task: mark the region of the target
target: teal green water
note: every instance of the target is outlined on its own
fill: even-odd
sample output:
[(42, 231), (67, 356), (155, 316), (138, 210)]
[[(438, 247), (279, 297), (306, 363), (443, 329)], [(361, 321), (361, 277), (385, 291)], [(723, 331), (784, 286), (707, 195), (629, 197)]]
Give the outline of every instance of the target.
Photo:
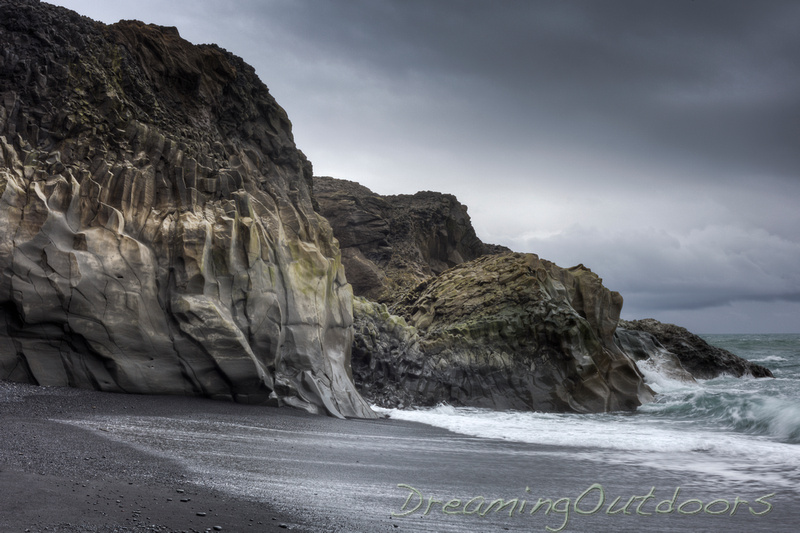
[[(695, 419), (723, 429), (757, 435), (764, 435), (780, 442), (800, 444), (800, 335), (703, 335), (706, 341), (771, 369), (776, 379), (740, 379), (724, 377), (704, 382), (700, 389), (683, 394), (667, 393), (664, 401), (657, 403), (668, 405), (661, 414), (681, 418)], [(653, 414), (659, 413), (658, 409), (652, 409)]]

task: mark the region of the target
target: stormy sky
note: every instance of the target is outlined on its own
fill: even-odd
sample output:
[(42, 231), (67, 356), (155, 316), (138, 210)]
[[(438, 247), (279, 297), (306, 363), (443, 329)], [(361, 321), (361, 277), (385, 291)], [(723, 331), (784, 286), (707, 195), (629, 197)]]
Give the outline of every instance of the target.
[(267, 0), (115, 1), (63, 0), (54, 2), (106, 23), (132, 18), (178, 28), (183, 37), (194, 43), (216, 43), (250, 62), (292, 119), (296, 143), (314, 164), (315, 173), (358, 181), (381, 195), (431, 190), (453, 193), (467, 206), (480, 239), (546, 258), (566, 267), (582, 263), (604, 278), (604, 285), (624, 295), (623, 318), (656, 318), (701, 333), (800, 332), (800, 30), (800, 3), (793, 1), (643, 1)]

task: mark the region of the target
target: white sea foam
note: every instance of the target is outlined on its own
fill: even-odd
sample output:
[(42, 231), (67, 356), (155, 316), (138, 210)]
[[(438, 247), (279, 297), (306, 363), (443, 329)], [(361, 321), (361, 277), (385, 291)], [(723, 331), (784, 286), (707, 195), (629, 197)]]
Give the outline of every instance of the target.
[(760, 363), (769, 362), (785, 362), (789, 360), (785, 358), (780, 356), (773, 355), (768, 356), (756, 359), (751, 359), (752, 362)]
[(424, 423), (470, 436), (562, 447), (583, 458), (615, 464), (627, 463), (674, 471), (701, 472), (720, 480), (735, 483), (760, 483), (800, 490), (800, 366), (795, 337), (757, 338), (745, 336), (728, 339), (733, 345), (725, 347), (744, 356), (755, 355), (769, 365), (778, 378), (772, 379), (741, 379), (725, 377), (693, 383), (674, 379), (654, 364), (638, 364), (646, 381), (657, 393), (657, 401), (641, 406), (636, 413), (616, 413), (585, 415), (524, 412), (500, 412), (470, 408), (456, 408), (445, 405), (421, 410), (394, 410), (378, 409), (393, 418)]
[(698, 387), (697, 382), (677, 379), (663, 371), (662, 367), (649, 361), (637, 361), (637, 366), (642, 373), (647, 384), (657, 393), (665, 393), (670, 391), (683, 390), (692, 387)]
[(770, 440), (763, 437), (700, 428), (693, 421), (667, 420), (647, 416), (610, 414), (600, 415), (553, 414), (526, 412), (497, 412), (489, 410), (440, 405), (434, 408), (415, 410), (376, 409), (396, 419), (419, 422), (471, 436), (571, 448), (584, 459), (596, 460), (607, 464), (611, 462), (643, 465), (669, 470), (700, 472), (737, 482), (764, 481), (768, 476), (772, 482), (800, 490), (800, 447)]

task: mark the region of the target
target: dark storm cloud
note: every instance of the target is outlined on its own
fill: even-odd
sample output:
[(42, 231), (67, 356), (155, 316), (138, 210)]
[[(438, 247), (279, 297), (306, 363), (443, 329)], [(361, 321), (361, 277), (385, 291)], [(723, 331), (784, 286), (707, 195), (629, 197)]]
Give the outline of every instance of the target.
[(495, 119), (504, 123), (511, 143), (524, 141), (526, 131), (545, 125), (560, 135), (615, 150), (626, 144), (652, 154), (710, 161), (726, 177), (754, 171), (780, 176), (796, 176), (800, 161), (795, 139), (800, 138), (800, 35), (796, 24), (800, 19), (800, 4), (793, 2), (669, 2), (416, 2), (347, 1), (343, 2), (296, 2), (281, 7), (280, 22), (301, 32), (315, 54), (342, 59), (399, 84), (412, 75), (449, 88), (454, 96), (489, 105)]
[[(233, 2), (171, 2), (149, 10), (153, 16), (185, 21), (182, 31), (191, 33), (195, 24), (207, 24), (206, 38), (219, 40), (257, 66), (267, 85), (281, 87), (282, 80), (270, 76), (269, 56), (296, 55), (296, 69), (327, 63), (351, 70), (354, 77), (385, 80), (398, 93), (415, 90), (460, 101), (465, 111), (471, 102), (492, 132), (507, 146), (523, 145), (546, 130), (549, 137), (602, 150), (631, 150), (646, 158), (680, 160), (692, 164), (712, 166), (725, 179), (756, 173), (796, 178), (800, 162), (796, 141), (800, 136), (800, 31), (800, 4), (794, 2), (680, 1), (509, 1), (499, 2), (440, 0), (249, 1)], [(330, 99), (344, 99), (358, 81), (339, 86), (320, 75), (318, 86), (292, 86), (284, 105), (300, 107), (326, 90)], [(471, 142), (463, 124), (451, 142)], [(122, 2), (106, 2), (108, 11), (123, 9)], [(466, 119), (431, 116), (431, 122)], [(421, 118), (412, 112), (408, 120)], [(448, 126), (442, 124), (434, 137)]]
[(481, 238), (544, 257), (566, 266), (584, 262), (624, 296), (626, 317), (652, 316), (704, 331), (800, 331), (800, 205), (800, 3), (795, 1), (668, 0), (594, 1), (363, 0), (123, 1), (62, 0), (62, 4), (108, 23), (128, 17), (177, 27), (192, 42), (216, 42), (251, 63), (293, 121), (296, 142), (313, 162), (317, 173), (358, 180), (380, 193), (408, 193), (424, 188), (454, 193), (467, 204)]

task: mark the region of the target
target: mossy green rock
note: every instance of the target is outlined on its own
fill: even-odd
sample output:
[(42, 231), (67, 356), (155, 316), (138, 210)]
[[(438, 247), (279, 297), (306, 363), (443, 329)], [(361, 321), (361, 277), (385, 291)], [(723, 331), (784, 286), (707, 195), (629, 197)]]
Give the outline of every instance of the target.
[(327, 221), (313, 210), (311, 166), (294, 144), (289, 119), (248, 64), (214, 45), (195, 46), (180, 38), (177, 30), (127, 21), (107, 27), (62, 8), (30, 0), (0, 0), (0, 353), (0, 378), (46, 385), (64, 385), (118, 392), (197, 395), (255, 403), (289, 404), (314, 412), (359, 417), (375, 416), (354, 388), (349, 362), (352, 339), (352, 292), (345, 279), (339, 249)]
[[(373, 403), (383, 407), (402, 407), (416, 405), (434, 405), (442, 400), (440, 391), (435, 387), (428, 388), (424, 386), (432, 376), (428, 365), (428, 359), (421, 349), (421, 339), (416, 328), (408, 324), (404, 318), (391, 313), (385, 304), (380, 304), (362, 297), (356, 297), (354, 301), (354, 340), (352, 356), (352, 370), (356, 384), (363, 396)], [(437, 382), (432, 378), (432, 385)]]
[(355, 307), (356, 343), (353, 354), (353, 370), (361, 390), (369, 399), (385, 405), (412, 404), (432, 405), (439, 402), (497, 409), (590, 412), (630, 410), (654, 398), (634, 362), (614, 344), (613, 336), (622, 303), (620, 295), (603, 287), (602, 280), (582, 265), (565, 270), (532, 254), (508, 253), (483, 257), (457, 266), (421, 284), (390, 310), (365, 301)]
[(388, 402), (393, 394), (383, 394), (388, 384), (401, 392), (394, 403), (431, 404), (446, 402), (455, 405), (547, 411), (598, 412), (633, 409), (654, 397), (633, 361), (616, 346), (613, 337), (622, 304), (620, 295), (605, 288), (600, 278), (581, 265), (565, 270), (532, 254), (510, 253), (486, 256), (459, 265), (417, 286), (390, 310), (403, 320), (402, 327), (388, 328), (374, 325), (390, 321), (372, 308), (356, 309), (356, 339), (379, 339), (364, 342), (354, 350), (353, 369), (363, 393), (373, 400)]

